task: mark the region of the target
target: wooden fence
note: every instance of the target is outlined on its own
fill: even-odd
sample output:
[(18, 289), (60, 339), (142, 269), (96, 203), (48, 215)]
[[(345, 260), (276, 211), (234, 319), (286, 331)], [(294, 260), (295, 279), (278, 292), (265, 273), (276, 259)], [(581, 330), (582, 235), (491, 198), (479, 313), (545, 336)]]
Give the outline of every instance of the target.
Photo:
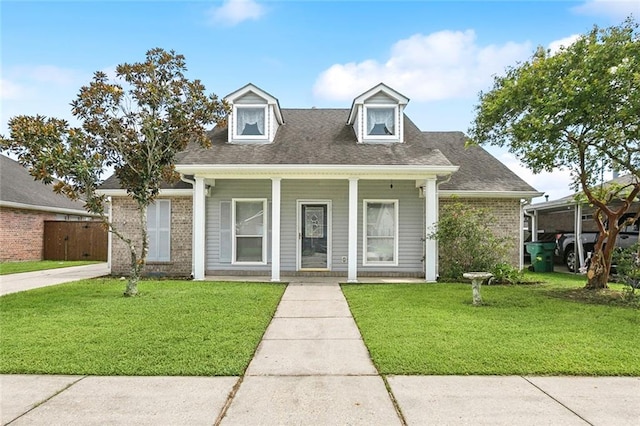
[(91, 221), (45, 221), (44, 226), (44, 247), (43, 260), (84, 260), (107, 261), (108, 241), (108, 234), (106, 229), (101, 222)]

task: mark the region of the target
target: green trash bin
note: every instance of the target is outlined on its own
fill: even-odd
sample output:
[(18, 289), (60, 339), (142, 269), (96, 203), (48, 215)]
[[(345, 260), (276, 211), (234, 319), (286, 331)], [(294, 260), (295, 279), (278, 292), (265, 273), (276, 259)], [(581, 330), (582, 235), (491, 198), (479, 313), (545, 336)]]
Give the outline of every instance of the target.
[(554, 254), (556, 243), (554, 242), (544, 242), (536, 241), (525, 243), (527, 252), (531, 255), (531, 262), (534, 272), (554, 272)]

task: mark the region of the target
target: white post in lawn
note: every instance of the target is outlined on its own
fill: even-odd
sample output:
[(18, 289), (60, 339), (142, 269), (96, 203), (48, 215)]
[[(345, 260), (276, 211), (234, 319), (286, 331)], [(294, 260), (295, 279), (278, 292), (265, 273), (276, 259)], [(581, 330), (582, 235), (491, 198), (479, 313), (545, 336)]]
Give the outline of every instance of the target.
[(206, 187), (203, 177), (195, 177), (193, 212), (194, 221), (193, 232), (193, 242), (194, 280), (204, 280), (205, 276), (205, 195)]
[(349, 178), (349, 191), (348, 240), (348, 282), (357, 282), (357, 246), (358, 224), (357, 218), (358, 214), (358, 178)]
[(437, 243), (435, 239), (427, 237), (434, 230), (438, 220), (438, 212), (437, 177), (425, 179), (424, 193), (425, 203), (425, 228), (426, 232), (425, 239), (425, 280), (428, 282), (435, 282), (437, 278)]
[(277, 282), (280, 281), (280, 237), (281, 215), (281, 178), (272, 178), (272, 256), (272, 272), (271, 281)]

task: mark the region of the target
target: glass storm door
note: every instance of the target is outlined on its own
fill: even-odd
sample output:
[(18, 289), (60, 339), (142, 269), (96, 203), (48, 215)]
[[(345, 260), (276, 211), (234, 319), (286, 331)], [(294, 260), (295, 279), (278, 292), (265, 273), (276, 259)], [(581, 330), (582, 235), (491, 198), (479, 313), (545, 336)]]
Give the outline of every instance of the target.
[(329, 232), (328, 225), (328, 204), (315, 203), (302, 203), (300, 210), (300, 254), (300, 269), (320, 269), (324, 270), (328, 269), (328, 236)]

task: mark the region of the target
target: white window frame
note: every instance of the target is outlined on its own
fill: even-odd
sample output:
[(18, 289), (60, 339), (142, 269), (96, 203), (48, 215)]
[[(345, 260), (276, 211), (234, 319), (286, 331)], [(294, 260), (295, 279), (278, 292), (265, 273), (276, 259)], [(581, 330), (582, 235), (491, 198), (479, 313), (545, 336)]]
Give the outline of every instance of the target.
[[(152, 262), (171, 262), (171, 220), (172, 216), (171, 205), (171, 200), (163, 199), (158, 199), (154, 201), (153, 205), (155, 205), (154, 211), (156, 216), (155, 220), (156, 226), (155, 228), (149, 228), (148, 224), (149, 220), (149, 210), (147, 207), (147, 230), (148, 238), (152, 232), (155, 234), (156, 247), (152, 247), (149, 240), (149, 244), (147, 256), (147, 261)], [(168, 232), (167, 245), (167, 249), (168, 257), (159, 257), (160, 237), (159, 238), (161, 232)], [(160, 224), (160, 214), (161, 206), (167, 206), (169, 222), (166, 224)]]
[[(267, 208), (268, 206), (267, 198), (240, 198), (236, 199), (232, 199), (232, 264), (245, 265), (267, 265), (267, 241), (268, 229), (267, 231), (268, 222), (267, 218), (268, 212)], [(262, 237), (262, 257), (261, 261), (237, 261), (237, 239), (238, 237), (236, 233), (236, 207), (238, 202), (262, 202), (263, 206), (263, 212), (262, 235), (242, 235), (241, 237)]]
[[(400, 137), (400, 132), (399, 109), (398, 105), (388, 104), (364, 104), (363, 125), (363, 139), (369, 141), (381, 141), (385, 142), (394, 141), (398, 141)], [(393, 109), (394, 131), (393, 135), (369, 135), (368, 132), (369, 125), (368, 120), (368, 109)]]
[[(395, 199), (365, 199), (363, 202), (363, 248), (362, 252), (363, 252), (362, 260), (363, 266), (398, 266), (399, 242), (399, 200)], [(368, 227), (367, 220), (367, 208), (369, 203), (393, 204), (394, 208), (394, 234), (393, 238), (394, 244), (394, 261), (368, 261), (368, 236), (367, 231)]]
[[(268, 140), (269, 134), (269, 127), (268, 104), (241, 104), (233, 106), (233, 119), (232, 134), (234, 140), (253, 141), (261, 141)], [(260, 109), (260, 108), (264, 109), (264, 135), (243, 135), (238, 133), (238, 116), (239, 118), (238, 109), (244, 109), (242, 108)]]

